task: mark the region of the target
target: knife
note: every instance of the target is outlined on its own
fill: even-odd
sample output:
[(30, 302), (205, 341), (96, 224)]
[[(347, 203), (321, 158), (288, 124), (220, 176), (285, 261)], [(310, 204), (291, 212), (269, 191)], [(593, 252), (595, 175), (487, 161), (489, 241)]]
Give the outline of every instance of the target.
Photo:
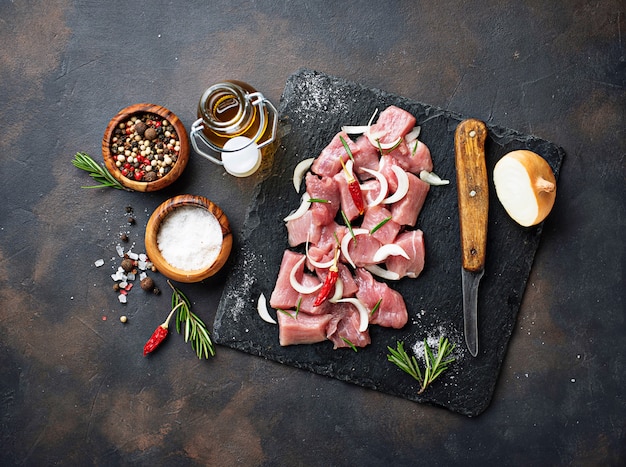
[(486, 124), (473, 118), (460, 122), (455, 132), (455, 152), (462, 260), (462, 282), (465, 342), (471, 355), (475, 357), (478, 353), (478, 315), (477, 304), (479, 283), (484, 273), (486, 252), (489, 196), (484, 146), (487, 134)]

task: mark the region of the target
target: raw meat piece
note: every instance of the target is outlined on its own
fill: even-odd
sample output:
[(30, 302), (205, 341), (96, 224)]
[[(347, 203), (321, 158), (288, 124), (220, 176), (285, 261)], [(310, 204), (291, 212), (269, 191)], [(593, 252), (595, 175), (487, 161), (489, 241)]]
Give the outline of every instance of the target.
[(292, 312), (292, 317), (281, 312), (277, 312), (277, 320), (279, 328), (279, 342), (281, 346), (304, 344), (310, 344), (326, 340), (326, 329), (332, 317), (331, 314), (310, 315), (301, 311), (294, 319), (295, 312)]
[(334, 305), (332, 312), (332, 318), (326, 331), (328, 339), (332, 341), (334, 345), (334, 349), (347, 347), (351, 346), (343, 339), (346, 339), (357, 347), (365, 347), (371, 343), (371, 339), (368, 330), (361, 332), (359, 331), (360, 319), (359, 313), (354, 306), (348, 303), (339, 303)]
[[(290, 279), (290, 275), (291, 271), (296, 264), (305, 255), (289, 250), (285, 250), (281, 263), (277, 280), (273, 291), (270, 297), (270, 306), (276, 309), (288, 309), (295, 308), (301, 295), (291, 286)], [(311, 274), (304, 273), (304, 263), (298, 271), (296, 275), (296, 279), (305, 286), (311, 286), (320, 283), (319, 279)]]
[(316, 224), (313, 220), (314, 215), (313, 211), (309, 210), (302, 217), (288, 221), (286, 225), (288, 233), (288, 242), (291, 247), (306, 243), (307, 237), (311, 243), (315, 244), (321, 239), (322, 227)]
[[(391, 211), (379, 205), (367, 209), (362, 222), (361, 227), (367, 230), (371, 230), (384, 220), (392, 216)], [(398, 223), (391, 219), (371, 235), (383, 244), (392, 243), (396, 237), (401, 227)]]
[(365, 202), (367, 206), (371, 205), (378, 196), (380, 192), (380, 184), (378, 180), (372, 179), (373, 180), (368, 180), (361, 184), (362, 194), (363, 192)]
[(309, 172), (306, 176), (305, 180), (307, 193), (313, 198), (328, 201), (327, 203), (317, 202), (312, 202), (310, 208), (313, 212), (312, 221), (317, 225), (325, 225), (331, 223), (334, 219), (338, 212), (341, 200), (338, 187), (334, 180), (329, 177), (319, 177)]
[(360, 169), (363, 167), (373, 170), (377, 170), (379, 162), (379, 151), (377, 147), (373, 146), (367, 137), (362, 135), (363, 136), (358, 137), (355, 144), (358, 146), (359, 150), (356, 155), (352, 154), (355, 160), (355, 172), (362, 180), (371, 178), (371, 175)]
[(400, 277), (416, 278), (423, 270), (425, 262), (425, 247), (422, 230), (407, 231), (399, 234), (394, 243), (402, 247), (409, 256), (409, 260), (401, 256), (390, 256), (385, 263), (387, 270), (398, 273)]
[(377, 324), (386, 327), (391, 327), (397, 329), (401, 328), (408, 322), (408, 315), (405, 303), (400, 293), (390, 288), (384, 283), (376, 281), (370, 273), (360, 267), (356, 271), (356, 282), (359, 288), (356, 295), (358, 299), (366, 305), (371, 311), (379, 300), (381, 300), (380, 306), (374, 314), (370, 316), (370, 324)]
[(391, 212), (394, 221), (401, 225), (415, 226), (419, 214), (424, 204), (427, 195), (429, 191), (430, 185), (423, 181), (413, 174), (409, 172), (407, 174), (409, 182), (408, 191), (405, 197), (391, 206)]
[(395, 142), (399, 137), (403, 137), (415, 127), (416, 121), (415, 117), (407, 111), (395, 106), (389, 106), (380, 113), (376, 123), (370, 127), (370, 133), (375, 139), (379, 139), (382, 144)]
[(349, 157), (340, 138), (342, 137), (347, 143), (354, 158), (356, 158), (360, 148), (349, 138), (348, 134), (342, 131), (334, 136), (329, 145), (324, 148), (320, 154), (315, 160), (311, 168), (312, 172), (321, 176), (333, 177), (342, 169), (340, 157), (345, 164)]
[(417, 142), (417, 149), (415, 146), (415, 139), (411, 142), (403, 145), (408, 150), (405, 152), (395, 151), (390, 154), (404, 170), (418, 175), (422, 170), (431, 171), (433, 170), (433, 165), (429, 148), (424, 143), (420, 141)]
[(365, 234), (356, 236), (356, 240), (352, 239), (348, 245), (348, 253), (357, 267), (361, 267), (374, 264), (373, 258), (375, 253), (382, 246), (381, 242), (374, 237), (368, 234)]

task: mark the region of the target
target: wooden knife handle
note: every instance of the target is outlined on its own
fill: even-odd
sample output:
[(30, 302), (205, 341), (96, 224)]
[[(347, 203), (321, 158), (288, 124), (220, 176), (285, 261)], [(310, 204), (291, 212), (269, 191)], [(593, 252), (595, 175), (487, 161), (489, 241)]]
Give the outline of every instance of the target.
[(460, 224), (461, 237), (462, 265), (464, 269), (471, 271), (479, 271), (484, 268), (486, 253), (489, 195), (487, 174), (485, 158), (485, 142), (487, 134), (486, 125), (481, 121), (473, 119), (461, 121), (455, 132), (455, 156)]

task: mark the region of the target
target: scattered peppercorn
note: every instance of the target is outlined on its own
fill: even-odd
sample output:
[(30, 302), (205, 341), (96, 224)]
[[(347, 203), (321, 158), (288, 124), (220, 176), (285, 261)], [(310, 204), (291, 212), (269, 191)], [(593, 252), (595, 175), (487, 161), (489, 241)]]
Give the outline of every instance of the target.
[(113, 290), (116, 292), (118, 292), (120, 288), (118, 283), (115, 283), (113, 286)]
[(127, 317), (124, 315), (120, 317), (120, 321), (123, 323), (126, 323), (127, 321)]
[(122, 260), (121, 265), (122, 269), (126, 272), (131, 272), (133, 269), (134, 268), (133, 261), (128, 258), (126, 258)]
[(127, 234), (122, 232), (121, 234), (120, 232), (120, 237), (121, 241), (126, 242), (128, 242), (129, 239)]
[(132, 206), (127, 206), (126, 208), (126, 212), (129, 213), (133, 212), (133, 210)]
[(157, 133), (155, 129), (153, 128), (148, 128), (147, 130), (146, 128), (144, 135), (145, 139), (149, 140), (150, 141), (154, 140), (157, 137)]
[(140, 284), (142, 289), (146, 291), (152, 291), (155, 287), (155, 285), (153, 279), (149, 277), (144, 277), (146, 278), (142, 279)]
[(158, 287), (154, 287), (153, 290), (153, 294), (156, 295), (160, 295), (161, 292), (159, 288)]
[(127, 221), (129, 224), (134, 225), (136, 222), (135, 218), (131, 217), (128, 217)]
[(146, 124), (142, 121), (138, 121), (135, 125), (134, 127), (135, 131), (140, 135), (138, 136), (144, 136), (144, 134), (148, 128)]

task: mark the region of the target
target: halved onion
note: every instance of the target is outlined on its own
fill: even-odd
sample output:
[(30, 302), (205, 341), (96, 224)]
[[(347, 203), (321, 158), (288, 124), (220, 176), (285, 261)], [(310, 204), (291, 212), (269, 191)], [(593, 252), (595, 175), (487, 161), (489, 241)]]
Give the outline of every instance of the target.
[(410, 258), (404, 249), (400, 246), (396, 244), (390, 243), (382, 246), (376, 251), (373, 257), (373, 260), (376, 264), (384, 261), (390, 256), (401, 256), (409, 260)]
[(261, 293), (258, 299), (257, 306), (257, 310), (260, 317), (265, 321), (271, 324), (278, 324), (270, 315), (268, 310), (267, 305), (266, 299), (263, 293)]
[(391, 169), (395, 174), (397, 178), (398, 186), (394, 194), (387, 198), (383, 200), (383, 203), (388, 204), (392, 204), (401, 200), (405, 197), (408, 191), (409, 186), (409, 182), (407, 173), (400, 167), (392, 164)]
[(365, 266), (365, 269), (374, 275), (375, 275), (384, 279), (391, 280), (395, 281), (400, 279), (399, 274), (385, 269), (380, 266), (373, 264), (375, 265), (371, 265)]
[(296, 192), (299, 192), (304, 175), (310, 168), (314, 162), (315, 158), (309, 158), (303, 160), (297, 164), (294, 170), (293, 177), (293, 182)]
[(438, 175), (433, 172), (429, 172), (425, 170), (422, 170), (419, 175), (420, 179), (430, 185), (436, 186), (440, 186), (450, 184), (449, 180), (442, 180)]
[[(353, 268), (356, 268), (356, 266), (348, 252), (348, 246), (353, 237), (349, 234), (347, 234), (342, 238), (341, 245), (341, 251), (344, 257)], [(357, 228), (352, 230), (353, 235), (354, 233), (354, 237), (365, 234), (369, 233), (368, 229)]]
[(341, 299), (343, 295), (344, 285), (342, 280), (339, 276), (335, 284), (335, 290), (333, 295), (330, 299), (329, 297), (329, 302), (333, 303), (337, 303), (337, 301)]
[(359, 332), (364, 332), (367, 330), (369, 323), (369, 311), (365, 305), (362, 302), (355, 298), (344, 298), (337, 301), (339, 303), (349, 303), (355, 306), (359, 312), (360, 320)]
[(387, 195), (388, 189), (388, 181), (381, 172), (377, 171), (364, 167), (360, 169), (372, 175), (379, 181), (380, 187), (380, 191), (376, 199), (375, 199), (367, 206), (371, 207), (376, 206), (383, 202), (383, 201)]
[(295, 276), (298, 269), (303, 264), (307, 257), (304, 256), (295, 264), (290, 272), (290, 284), (294, 290), (304, 295), (312, 294), (318, 290), (323, 286), (322, 282), (314, 286), (305, 286), (298, 282)]
[(303, 216), (308, 210), (310, 206), (309, 199), (310, 201), (311, 197), (306, 191), (301, 198), (301, 203), (298, 208), (282, 220), (286, 221), (297, 219)]

